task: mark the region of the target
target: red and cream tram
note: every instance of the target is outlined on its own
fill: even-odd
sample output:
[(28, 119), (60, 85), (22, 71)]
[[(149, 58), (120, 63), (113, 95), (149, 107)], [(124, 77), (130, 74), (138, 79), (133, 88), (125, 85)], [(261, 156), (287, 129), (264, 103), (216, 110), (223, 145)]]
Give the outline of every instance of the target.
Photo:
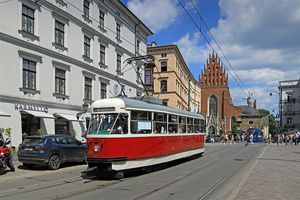
[(152, 98), (145, 97), (140, 99), (128, 98), (113, 98), (98, 100), (92, 104), (92, 114), (87, 139), (88, 148), (87, 153), (87, 159), (89, 168), (99, 167), (97, 168), (104, 171), (122, 171), (155, 165), (203, 153), (205, 149), (204, 135), (205, 125), (204, 117), (200, 114), (195, 113), (168, 107), (158, 103), (153, 103)]

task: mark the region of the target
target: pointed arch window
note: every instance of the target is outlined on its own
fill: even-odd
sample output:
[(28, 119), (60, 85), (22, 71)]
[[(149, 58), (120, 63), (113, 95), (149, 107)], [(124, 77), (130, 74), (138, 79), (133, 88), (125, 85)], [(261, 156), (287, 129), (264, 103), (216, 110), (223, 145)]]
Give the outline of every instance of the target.
[(209, 115), (211, 115), (215, 117), (217, 116), (218, 108), (218, 101), (216, 96), (214, 95), (212, 95), (209, 99)]

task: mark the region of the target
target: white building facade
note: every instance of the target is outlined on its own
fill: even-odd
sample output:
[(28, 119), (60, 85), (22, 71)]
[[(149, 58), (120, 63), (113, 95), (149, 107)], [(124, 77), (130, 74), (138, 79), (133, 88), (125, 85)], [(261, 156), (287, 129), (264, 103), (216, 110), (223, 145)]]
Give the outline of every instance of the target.
[(280, 119), (280, 127), (283, 131), (287, 131), (300, 130), (300, 79), (298, 80), (294, 80), (280, 81), (279, 83), (279, 87), (280, 109), (279, 107), (280, 113), (279, 111)]
[(78, 139), (87, 129), (89, 110), (84, 114), (82, 105), (90, 105), (94, 100), (117, 96), (122, 88), (128, 97), (141, 95), (143, 88), (138, 78), (137, 73), (143, 77), (143, 72), (136, 72), (136, 67), (126, 66), (126, 59), (140, 55), (147, 55), (147, 37), (153, 33), (119, 0), (41, 0), (37, 1), (27, 0), (11, 0), (0, 5), (0, 58), (1, 62), (0, 69), (0, 128), (11, 128), (12, 146), (17, 147), (22, 141), (22, 136), (41, 134), (57, 134), (61, 133), (74, 134)]

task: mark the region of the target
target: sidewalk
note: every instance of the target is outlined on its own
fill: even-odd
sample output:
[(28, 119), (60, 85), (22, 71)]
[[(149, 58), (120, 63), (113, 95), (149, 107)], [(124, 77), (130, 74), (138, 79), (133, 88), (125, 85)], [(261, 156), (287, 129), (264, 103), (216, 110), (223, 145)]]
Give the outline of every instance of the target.
[(300, 199), (300, 146), (287, 146), (283, 144), (278, 146), (275, 144), (271, 144), (266, 147), (265, 151), (262, 155), (257, 161), (255, 166), (247, 178), (242, 184), (239, 190), (233, 199), (238, 200), (266, 200), (270, 199), (275, 200), (296, 200)]

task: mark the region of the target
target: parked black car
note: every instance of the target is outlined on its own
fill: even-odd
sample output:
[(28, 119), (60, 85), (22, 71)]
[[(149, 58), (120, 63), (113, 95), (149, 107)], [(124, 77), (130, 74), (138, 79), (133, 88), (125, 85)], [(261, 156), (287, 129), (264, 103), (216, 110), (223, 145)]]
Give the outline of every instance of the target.
[(19, 161), (26, 167), (30, 167), (34, 165), (47, 165), (49, 169), (53, 169), (54, 170), (59, 168), (62, 163), (69, 162), (86, 162), (86, 154), (87, 146), (78, 140), (74, 136), (66, 135), (45, 135), (41, 136), (30, 136), (26, 137), (19, 147), (18, 156)]

